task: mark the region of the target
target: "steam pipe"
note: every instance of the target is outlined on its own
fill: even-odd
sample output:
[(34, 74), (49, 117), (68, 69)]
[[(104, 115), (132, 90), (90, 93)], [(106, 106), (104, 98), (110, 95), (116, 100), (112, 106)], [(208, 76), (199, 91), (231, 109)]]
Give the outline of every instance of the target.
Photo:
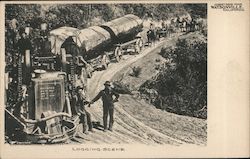
[(70, 118), (72, 116), (67, 113), (59, 112), (61, 113), (57, 113), (52, 115), (48, 117), (43, 118), (36, 120), (27, 119), (23, 119), (26, 123), (33, 124), (37, 124), (35, 123), (46, 121), (59, 116), (65, 116)]

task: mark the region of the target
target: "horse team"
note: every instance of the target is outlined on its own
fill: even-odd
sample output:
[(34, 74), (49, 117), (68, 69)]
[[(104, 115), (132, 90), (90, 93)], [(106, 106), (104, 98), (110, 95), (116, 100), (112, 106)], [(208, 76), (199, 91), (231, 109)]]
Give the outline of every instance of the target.
[(148, 44), (150, 44), (155, 41), (160, 39), (162, 37), (170, 37), (174, 34), (172, 33), (183, 32), (193, 32), (199, 30), (201, 30), (204, 26), (202, 19), (198, 19), (186, 18), (188, 17), (183, 18), (177, 17), (179, 18), (173, 18), (170, 20), (166, 21), (162, 20), (160, 26), (155, 26), (155, 22), (151, 22), (149, 30), (147, 32)]

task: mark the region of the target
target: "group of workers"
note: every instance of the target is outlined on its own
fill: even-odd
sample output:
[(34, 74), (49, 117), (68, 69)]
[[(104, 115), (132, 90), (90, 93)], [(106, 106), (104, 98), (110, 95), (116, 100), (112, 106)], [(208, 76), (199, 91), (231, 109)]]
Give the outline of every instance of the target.
[[(81, 77), (80, 78), (76, 78), (76, 82), (72, 82), (75, 84), (76, 90), (71, 90), (71, 102), (72, 110), (73, 114), (77, 114), (79, 116), (80, 122), (81, 123), (78, 123), (83, 125), (83, 133), (87, 134), (89, 130), (90, 131), (93, 132), (93, 124), (91, 118), (91, 113), (87, 111), (86, 106), (87, 105), (90, 107), (94, 102), (101, 98), (103, 103), (103, 121), (104, 133), (108, 130), (112, 131), (114, 119), (113, 117), (114, 111), (114, 103), (118, 101), (119, 95), (119, 94), (115, 92), (113, 88), (111, 86), (111, 82), (107, 80), (104, 84), (105, 88), (98, 93), (96, 97), (91, 100), (90, 102), (86, 100), (86, 93), (85, 93), (87, 89), (86, 81), (82, 81), (87, 77), (83, 78), (84, 74), (84, 71), (86, 64), (85, 60), (82, 59), (80, 63), (74, 60), (75, 65), (77, 65), (76, 71), (77, 76)], [(70, 54), (74, 57), (79, 57), (83, 58), (80, 53), (79, 47), (77, 46), (72, 37), (70, 37), (62, 44), (62, 48), (64, 48), (66, 52), (66, 53)], [(109, 122), (109, 126), (107, 120), (109, 115), (110, 119)], [(83, 64), (81, 65), (78, 64)]]
[[(88, 132), (89, 131), (94, 132), (90, 112), (87, 111), (85, 107), (87, 104), (89, 108), (94, 102), (95, 102), (101, 98), (103, 103), (103, 131), (105, 132), (108, 130), (113, 131), (114, 115), (114, 103), (118, 101), (119, 97), (119, 94), (115, 92), (111, 86), (111, 82), (107, 80), (104, 84), (105, 88), (98, 93), (90, 102), (86, 100), (85, 91), (84, 93), (84, 88), (80, 86), (77, 87), (77, 94), (73, 96), (73, 102), (79, 116), (80, 122), (78, 123), (83, 124), (83, 133), (87, 134)], [(108, 115), (109, 117), (109, 126), (108, 123)]]

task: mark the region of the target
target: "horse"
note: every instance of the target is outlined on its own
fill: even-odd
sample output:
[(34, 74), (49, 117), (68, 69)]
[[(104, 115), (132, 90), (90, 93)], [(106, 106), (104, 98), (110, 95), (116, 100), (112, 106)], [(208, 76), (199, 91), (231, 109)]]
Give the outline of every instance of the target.
[(188, 31), (186, 29), (187, 23), (184, 19), (180, 24), (180, 28), (181, 32), (183, 32)]
[(148, 44), (152, 44), (153, 43), (157, 40), (157, 36), (156, 31), (155, 29), (151, 29), (147, 31), (147, 34)]

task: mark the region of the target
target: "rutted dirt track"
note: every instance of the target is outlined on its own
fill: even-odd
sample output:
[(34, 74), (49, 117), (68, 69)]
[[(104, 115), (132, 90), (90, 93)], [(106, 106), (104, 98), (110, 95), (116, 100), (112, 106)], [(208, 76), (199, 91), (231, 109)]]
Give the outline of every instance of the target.
[[(179, 145), (183, 143), (181, 140), (178, 140), (166, 135), (159, 132), (151, 128), (140, 121), (136, 119), (125, 111), (121, 106), (124, 103), (118, 102), (115, 107), (115, 119), (114, 128), (113, 132), (107, 131), (109, 132), (103, 132), (102, 128), (98, 129), (94, 129), (95, 131), (94, 133), (90, 133), (87, 135), (79, 133), (76, 138), (76, 142), (83, 143), (104, 143), (109, 144), (113, 143), (117, 144), (120, 143), (124, 144), (129, 143), (140, 143), (153, 145), (154, 144), (164, 144)], [(144, 48), (141, 54), (125, 56), (126, 60), (122, 60), (118, 63), (111, 63), (108, 69), (103, 71), (98, 71), (94, 73), (93, 77), (89, 80), (88, 85), (88, 96), (91, 100), (103, 87), (103, 83), (107, 80), (112, 80), (113, 76), (127, 66), (142, 58), (146, 55), (152, 53), (156, 53), (165, 45), (170, 45), (177, 40), (177, 37), (173, 37), (170, 39), (166, 39), (159, 42), (155, 44), (155, 46)], [(92, 119), (95, 123), (97, 121), (102, 123), (102, 106), (101, 99), (95, 103), (89, 108), (85, 108), (92, 114)]]

